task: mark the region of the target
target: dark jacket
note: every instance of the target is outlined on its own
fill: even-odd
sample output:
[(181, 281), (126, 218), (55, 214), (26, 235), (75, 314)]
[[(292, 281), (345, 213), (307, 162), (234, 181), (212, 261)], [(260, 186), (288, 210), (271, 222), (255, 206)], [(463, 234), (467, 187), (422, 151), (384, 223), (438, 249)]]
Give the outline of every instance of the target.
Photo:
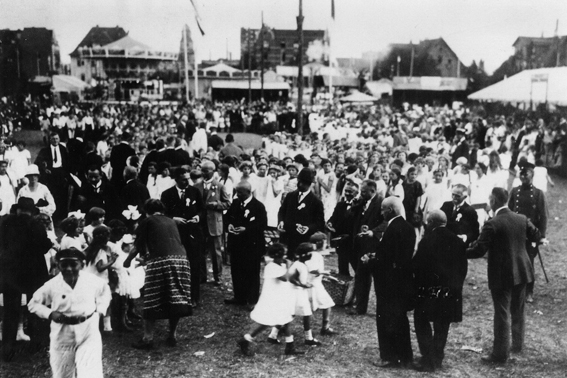
[[(200, 191), (192, 186), (188, 186), (185, 190), (185, 201), (180, 201), (179, 192), (176, 185), (162, 192), (161, 199), (165, 207), (165, 215), (169, 217), (180, 217), (188, 220), (198, 215), (201, 217), (204, 210), (204, 203)], [(203, 237), (200, 222), (196, 223), (177, 224), (183, 243), (186, 249), (191, 248), (186, 252), (190, 253), (202, 247)]]
[(245, 231), (237, 235), (228, 232), (228, 247), (232, 260), (237, 258), (254, 261), (258, 261), (265, 253), (265, 242), (264, 231), (267, 227), (267, 213), (264, 205), (253, 196), (249, 203), (244, 207), (241, 206), (242, 202), (239, 198), (234, 199), (226, 215), (226, 223), (235, 227), (245, 227)]
[(467, 264), (466, 247), (462, 240), (445, 227), (438, 227), (426, 235), (420, 242), (416, 253), (413, 259), (413, 267), (415, 284), (417, 295), (415, 311), (423, 313), (429, 321), (458, 322), (462, 321), (462, 290), (467, 271)]
[(84, 181), (79, 191), (79, 196), (77, 208), (86, 213), (93, 207), (99, 207), (105, 210), (107, 220), (122, 219), (121, 213), (123, 209), (119, 196), (114, 186), (106, 179), (102, 179), (101, 182), (100, 190), (96, 191), (94, 187), (88, 182)]
[(443, 203), (441, 209), (445, 214), (447, 218), (447, 225), (446, 227), (457, 235), (461, 235), (463, 234), (467, 236), (466, 245), (468, 246), (478, 238), (479, 230), (478, 216), (475, 209), (465, 202), (461, 206), (457, 212), (453, 215), (454, 204), (451, 200)]
[(414, 295), (413, 273), (411, 263), (415, 245), (415, 231), (412, 225), (407, 222), (403, 217), (399, 216), (391, 221), (387, 226), (379, 243), (375, 258), (372, 262), (375, 288), (377, 300), (377, 308), (379, 309), (394, 302), (407, 309), (411, 309), (413, 303)]
[[(378, 245), (377, 241), (379, 240), (383, 232), (384, 226), (380, 227), (384, 220), (381, 214), (381, 205), (383, 198), (377, 194), (372, 199), (366, 211), (364, 212), (365, 202), (360, 202), (352, 208), (353, 217), (351, 225), (352, 225), (352, 232), (355, 245), (354, 246), (359, 256), (371, 252), (375, 252)], [(381, 230), (371, 238), (367, 236), (357, 236), (361, 231), (362, 226), (368, 226), (368, 230)]]
[(526, 240), (534, 242), (539, 240), (539, 231), (524, 215), (516, 214), (507, 208), (502, 208), (495, 217), (485, 223), (477, 242), (467, 250), (467, 258), (478, 258), (484, 256), (488, 251), (488, 282), (490, 290), (509, 289), (516, 285), (533, 282), (534, 278), (534, 271), (526, 250)]
[(120, 196), (121, 201), (123, 209), (127, 209), (127, 206), (130, 205), (137, 206), (139, 212), (143, 212), (143, 207), (146, 200), (150, 198), (149, 192), (146, 186), (137, 179), (130, 179), (121, 191)]

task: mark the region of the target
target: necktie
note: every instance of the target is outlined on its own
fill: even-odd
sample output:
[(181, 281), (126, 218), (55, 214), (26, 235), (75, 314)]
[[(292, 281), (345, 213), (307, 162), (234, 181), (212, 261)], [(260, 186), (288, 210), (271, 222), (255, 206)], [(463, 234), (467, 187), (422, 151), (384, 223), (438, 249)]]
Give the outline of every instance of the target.
[(183, 190), (179, 192), (180, 194), (180, 201), (183, 202), (185, 201), (185, 191)]
[(453, 216), (453, 218), (456, 217), (459, 209), (459, 207), (455, 206), (453, 210), (452, 218)]
[(57, 154), (56, 147), (53, 147), (53, 156), (54, 154), (53, 162), (56, 163), (58, 162), (57, 158)]

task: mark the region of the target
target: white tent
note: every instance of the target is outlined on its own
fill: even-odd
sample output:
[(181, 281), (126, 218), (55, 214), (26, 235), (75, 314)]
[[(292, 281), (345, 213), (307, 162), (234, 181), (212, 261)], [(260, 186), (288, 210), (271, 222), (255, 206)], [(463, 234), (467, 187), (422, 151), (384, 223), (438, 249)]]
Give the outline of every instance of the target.
[(209, 72), (214, 72), (214, 76), (232, 76), (233, 73), (239, 72), (241, 71), (237, 69), (227, 65), (223, 63), (219, 63), (215, 65), (207, 68), (202, 69), (202, 72), (203, 70), (207, 76)]
[(341, 98), (340, 99), (341, 102), (360, 103), (371, 103), (377, 101), (378, 101), (378, 99), (372, 96), (356, 91), (356, 92)]
[(89, 85), (81, 80), (75, 77), (66, 75), (54, 75), (52, 78), (53, 92), (63, 92), (70, 93), (74, 92), (80, 94), (84, 89), (89, 87)]
[(496, 102), (516, 103), (533, 104), (547, 103), (551, 105), (567, 106), (567, 67), (558, 67), (554, 68), (544, 68), (529, 70), (525, 70), (517, 74), (472, 94), (468, 96), (469, 99), (476, 100)]
[(394, 86), (392, 81), (387, 79), (381, 79), (377, 81), (370, 81), (366, 82), (365, 87), (373, 96), (380, 97), (385, 94), (392, 96), (393, 92), (393, 86)]

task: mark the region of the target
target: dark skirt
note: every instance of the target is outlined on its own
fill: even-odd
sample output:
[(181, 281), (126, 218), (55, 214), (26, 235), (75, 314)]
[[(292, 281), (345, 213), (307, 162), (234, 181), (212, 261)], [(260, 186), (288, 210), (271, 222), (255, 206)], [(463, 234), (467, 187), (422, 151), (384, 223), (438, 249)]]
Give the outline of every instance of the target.
[(189, 264), (185, 256), (168, 256), (152, 259), (147, 263), (144, 290), (144, 300), (143, 317), (146, 319), (167, 319), (192, 315), (190, 282), (191, 284)]

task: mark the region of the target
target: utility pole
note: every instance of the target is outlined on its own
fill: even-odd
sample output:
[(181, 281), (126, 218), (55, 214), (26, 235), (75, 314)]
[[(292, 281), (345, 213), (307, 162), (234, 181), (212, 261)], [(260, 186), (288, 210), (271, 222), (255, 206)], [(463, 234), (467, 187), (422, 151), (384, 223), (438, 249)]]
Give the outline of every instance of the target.
[(302, 0), (299, 0), (299, 14), (297, 17), (298, 35), (299, 39), (298, 56), (298, 92), (297, 119), (298, 127), (297, 131), (299, 135), (303, 135), (303, 115), (302, 108), (303, 86), (303, 73), (302, 69), (303, 63), (303, 23), (304, 19), (302, 11)]
[(249, 27), (248, 30), (247, 40), (248, 54), (248, 82), (249, 86), (248, 91), (248, 103), (250, 107), (252, 100), (251, 79), (251, 65), (252, 61), (251, 52), (251, 43), (250, 38), (251, 40), (251, 31)]
[(413, 77), (413, 73), (414, 59), (414, 46), (412, 42), (410, 42), (411, 46), (411, 57), (410, 68), (410, 72), (409, 76), (412, 77)]
[(400, 66), (401, 58), (398, 54), (397, 59), (397, 63), (396, 76), (400, 77)]
[[(188, 62), (187, 41), (187, 30), (188, 26), (186, 24), (183, 29), (183, 42), (184, 50), (183, 48), (184, 54), (184, 65), (185, 87), (185, 93), (186, 101), (189, 102), (189, 85), (188, 66)], [(193, 68), (196, 70), (196, 67)]]
[(263, 12), (262, 10), (261, 17), (261, 26), (260, 33), (261, 53), (261, 57), (260, 59), (261, 71), (260, 75), (261, 79), (261, 87), (260, 100), (263, 101), (264, 97), (264, 29), (263, 16)]

